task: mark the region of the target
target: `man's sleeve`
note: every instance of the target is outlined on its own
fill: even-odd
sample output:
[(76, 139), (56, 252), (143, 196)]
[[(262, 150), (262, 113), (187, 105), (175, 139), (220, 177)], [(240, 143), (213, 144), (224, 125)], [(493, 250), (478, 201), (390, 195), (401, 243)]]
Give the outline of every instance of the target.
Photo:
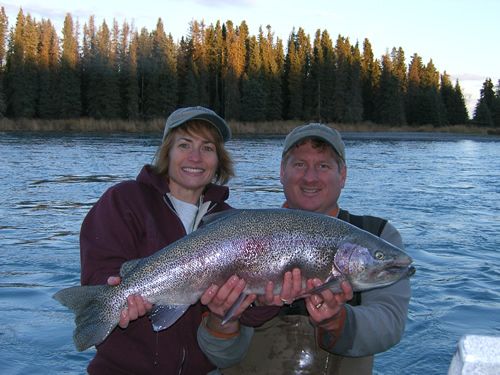
[[(366, 291), (361, 293), (361, 305), (355, 306), (346, 305), (347, 314), (343, 330), (333, 347), (328, 348), (320, 342), (323, 347), (334, 354), (356, 357), (372, 355), (389, 349), (400, 341), (404, 332), (411, 292), (409, 278), (405, 277), (391, 286)], [(388, 222), (380, 237), (403, 249), (403, 244), (399, 232)]]

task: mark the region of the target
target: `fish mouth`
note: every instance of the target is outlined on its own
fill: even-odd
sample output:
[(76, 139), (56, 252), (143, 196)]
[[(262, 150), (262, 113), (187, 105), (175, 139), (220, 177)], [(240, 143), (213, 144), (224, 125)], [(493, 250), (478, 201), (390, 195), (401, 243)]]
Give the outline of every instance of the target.
[(392, 265), (394, 266), (387, 267), (383, 269), (379, 272), (378, 276), (382, 278), (387, 277), (391, 277), (395, 275), (397, 275), (401, 277), (405, 276), (410, 277), (414, 274), (415, 274), (416, 270), (414, 266), (408, 265), (402, 266), (404, 265)]
[(410, 268), (413, 268), (413, 274), (415, 269), (412, 265), (411, 267), (411, 262), (405, 262), (394, 262), (390, 264), (386, 264), (385, 266), (380, 269), (379, 275), (383, 275), (388, 274), (386, 275), (401, 274), (409, 274), (410, 272)]

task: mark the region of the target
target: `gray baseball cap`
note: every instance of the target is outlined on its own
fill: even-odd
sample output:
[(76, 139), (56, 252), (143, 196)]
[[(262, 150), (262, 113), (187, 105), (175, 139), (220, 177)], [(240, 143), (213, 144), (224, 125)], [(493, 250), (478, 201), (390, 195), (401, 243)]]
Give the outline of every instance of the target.
[(345, 163), (345, 146), (340, 134), (338, 131), (325, 125), (318, 123), (309, 123), (309, 124), (297, 127), (290, 132), (285, 139), (282, 154), (283, 155), (292, 147), (299, 142), (308, 138), (318, 138), (329, 144), (342, 159)]
[(167, 118), (164, 130), (163, 139), (164, 140), (171, 129), (173, 129), (191, 120), (200, 120), (205, 121), (213, 125), (221, 135), (224, 142), (228, 141), (231, 137), (231, 131), (225, 120), (218, 115), (213, 111), (207, 108), (199, 106), (191, 107), (180, 108), (171, 113), (169, 117)]

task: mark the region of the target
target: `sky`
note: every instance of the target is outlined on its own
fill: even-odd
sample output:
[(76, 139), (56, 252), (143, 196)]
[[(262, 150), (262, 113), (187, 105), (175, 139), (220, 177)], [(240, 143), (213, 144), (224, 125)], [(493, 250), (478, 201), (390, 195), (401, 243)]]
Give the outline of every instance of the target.
[(94, 15), (98, 26), (104, 19), (110, 26), (115, 18), (120, 25), (125, 21), (134, 24), (137, 29), (145, 27), (150, 31), (155, 29), (158, 18), (162, 19), (166, 32), (171, 34), (176, 41), (188, 34), (190, 21), (203, 21), (208, 25), (231, 20), (235, 26), (246, 20), (251, 35), (257, 35), (259, 27), (265, 29), (269, 24), (275, 35), (286, 42), (292, 30), (302, 27), (313, 41), (316, 30), (327, 30), (334, 42), (338, 35), (349, 38), (352, 44), (359, 42), (361, 48), (364, 38), (370, 40), (376, 59), (394, 47), (402, 47), (408, 64), (412, 55), (417, 53), (426, 65), (431, 58), (439, 73), (447, 72), (454, 82), (458, 79), (471, 117), (479, 96), (482, 85), (486, 78), (491, 78), (496, 86), (500, 78), (500, 50), (498, 46), (500, 34), (498, 19), (500, 12), (500, 1), (496, 0), (279, 0), (87, 0), (80, 1), (63, 0), (2, 0), (0, 4), (5, 10), (9, 19), (9, 26), (14, 26), (20, 7), (38, 21), (43, 18), (51, 20), (60, 36), (66, 12), (83, 26), (88, 20), (90, 15)]

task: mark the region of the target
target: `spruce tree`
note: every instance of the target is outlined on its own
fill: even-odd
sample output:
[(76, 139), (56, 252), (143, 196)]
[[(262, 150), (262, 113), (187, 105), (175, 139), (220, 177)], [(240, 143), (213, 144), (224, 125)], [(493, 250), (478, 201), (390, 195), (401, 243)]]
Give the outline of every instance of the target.
[(464, 98), (457, 80), (455, 87), (452, 84), (449, 76), (445, 71), (441, 77), (440, 91), (441, 99), (444, 105), (446, 118), (444, 122), (451, 125), (466, 124), (468, 120), (467, 111)]
[(90, 16), (88, 22), (84, 24), (83, 31), (82, 50), (80, 71), (81, 81), (81, 92), (82, 114), (85, 116), (90, 116), (89, 102), (91, 101), (92, 93), (90, 90), (90, 78), (93, 73), (94, 68), (93, 65), (94, 56), (96, 52), (95, 41), (95, 25), (94, 16)]
[(454, 88), (454, 104), (452, 113), (450, 115), (449, 120), (450, 124), (468, 124), (469, 120), (469, 117), (464, 96), (462, 92), (457, 78)]
[(483, 101), (479, 100), (476, 106), (473, 120), (475, 125), (480, 126), (489, 127), (493, 126), (493, 121), (492, 114), (488, 106), (485, 101)]
[[(271, 88), (268, 81), (269, 77), (269, 59), (271, 59), (272, 53), (272, 45), (269, 45), (269, 42), (263, 31), (262, 27), (259, 27), (259, 31), (257, 37), (251, 37), (247, 40), (249, 41), (248, 46), (250, 47), (253, 38), (255, 38), (256, 51), (254, 52), (247, 51), (247, 65), (246, 69), (248, 73), (253, 70), (252, 66), (258, 65), (257, 79), (259, 83), (257, 90), (260, 90), (261, 97), (255, 99), (260, 103), (260, 108), (256, 109), (260, 113), (257, 117), (261, 118), (260, 122), (268, 119), (268, 104), (270, 97)], [(256, 58), (251, 58), (253, 54)]]
[(177, 106), (178, 98), (177, 47), (176, 49), (171, 34), (167, 35), (164, 29), (163, 22), (159, 19), (155, 30), (149, 35), (144, 28), (138, 38), (137, 61), (139, 76), (140, 107), (142, 116), (146, 118), (163, 118), (170, 114)]
[(288, 46), (285, 60), (284, 85), (284, 119), (300, 119), (302, 115), (303, 90), (302, 67), (297, 45), (296, 36), (293, 31), (288, 41)]
[(393, 48), (391, 52), (392, 66), (392, 70), (393, 74), (396, 78), (400, 89), (401, 95), (405, 95), (407, 91), (408, 84), (407, 79), (408, 75), (407, 70), (405, 59), (405, 53), (401, 47), (397, 48)]
[(343, 123), (347, 122), (350, 117), (349, 114), (349, 101), (351, 98), (351, 79), (350, 81), (351, 67), (350, 59), (351, 49), (349, 39), (339, 35), (336, 42), (335, 51), (336, 58), (335, 75), (334, 103), (335, 113), (335, 121)]
[(225, 46), (226, 50), (225, 57), (226, 60), (224, 64), (225, 68), (223, 71), (224, 95), (224, 111), (223, 116), (228, 120), (234, 119), (236, 120), (241, 118), (241, 97), (240, 90), (241, 78), (243, 74), (245, 66), (246, 46), (246, 42), (247, 34), (245, 29), (235, 28), (231, 21), (227, 21), (225, 31)]
[(80, 61), (78, 37), (78, 32), (76, 27), (74, 26), (72, 16), (68, 13), (65, 17), (62, 33), (62, 48), (59, 75), (59, 85), (58, 89), (59, 93), (59, 118), (78, 118), (81, 114), (82, 110), (81, 99), (80, 72)]
[(111, 119), (119, 117), (120, 109), (120, 101), (116, 55), (116, 45), (112, 41), (111, 36), (111, 32), (105, 20), (104, 20), (94, 37), (94, 43), (91, 47), (91, 53), (90, 68), (88, 76), (88, 110), (91, 117), (98, 119)]
[(154, 66), (150, 67), (154, 70), (153, 77), (157, 77), (157, 82), (149, 82), (150, 90), (154, 88), (151, 92), (151, 96), (150, 105), (147, 112), (149, 116), (163, 118), (175, 110), (177, 103), (177, 80), (176, 49), (174, 44), (172, 35), (165, 32), (162, 20), (159, 19), (155, 30), (153, 34), (152, 45), (152, 58)]
[(25, 17), (21, 8), (17, 16), (16, 25), (12, 32), (8, 54), (6, 68), (8, 78), (6, 82), (7, 98), (7, 112), (10, 116), (20, 118), (31, 118), (35, 116), (36, 112), (36, 104), (38, 89), (38, 78), (36, 61), (37, 59), (38, 34), (35, 23), (29, 14)]
[(394, 62), (387, 53), (382, 56), (382, 71), (379, 83), (379, 88), (376, 99), (376, 119), (378, 123), (392, 125), (405, 125), (404, 99), (401, 90), (400, 82), (395, 71)]
[(190, 32), (188, 38), (184, 41), (179, 53), (183, 55), (178, 61), (178, 65), (182, 64), (182, 67), (178, 66), (179, 72), (179, 78), (183, 83), (182, 91), (179, 96), (179, 102), (181, 106), (189, 106), (198, 105), (209, 106), (210, 97), (209, 88), (209, 66), (205, 43), (204, 26), (196, 21), (190, 23)]
[(496, 128), (500, 129), (500, 80), (499, 80), (496, 87), (495, 94), (493, 102), (491, 106), (492, 119), (493, 125)]
[(310, 79), (314, 89), (312, 93), (313, 111), (312, 118), (319, 122), (328, 122), (334, 120), (334, 106), (333, 99), (334, 95), (335, 79), (334, 73), (335, 65), (335, 59), (332, 41), (326, 30), (322, 32), (318, 29), (316, 33), (313, 45), (313, 51), (311, 63), (311, 70)]
[(135, 119), (139, 117), (139, 92), (137, 74), (137, 59), (138, 35), (128, 23), (124, 22), (122, 26), (121, 39), (119, 43), (119, 80), (120, 102), (120, 114), (123, 119)]
[(50, 21), (42, 20), (38, 27), (39, 35), (38, 58), (37, 62), (39, 87), (37, 106), (37, 117), (53, 119), (58, 117), (59, 111), (60, 95), (58, 82), (59, 68), (59, 39), (55, 30)]
[(439, 93), (439, 73), (435, 67), (431, 59), (425, 67), (424, 66), (421, 82), (422, 96), (421, 105), (422, 105), (418, 122), (421, 124), (431, 124), (437, 126), (445, 125), (445, 109)]
[(5, 94), (4, 87), (5, 69), (6, 59), (6, 48), (8, 29), (8, 18), (6, 15), (4, 7), (1, 7), (0, 10), (0, 118), (5, 117), (7, 107)]
[(206, 46), (206, 54), (207, 72), (208, 78), (207, 83), (209, 107), (218, 113), (222, 113), (223, 100), (222, 99), (222, 66), (224, 58), (224, 42), (222, 32), (222, 27), (220, 21), (217, 21), (216, 26), (210, 25), (206, 30), (205, 36)]
[(283, 109), (283, 92), (282, 85), (283, 79), (284, 55), (283, 41), (278, 37), (274, 42), (274, 36), (270, 26), (267, 26), (267, 32), (266, 45), (269, 50), (269, 58), (264, 58), (265, 79), (267, 87), (266, 91), (268, 95), (266, 101), (266, 116), (267, 120), (278, 120), (282, 119)]
[(181, 38), (177, 52), (177, 69), (178, 91), (178, 106), (183, 107), (190, 106), (192, 100), (197, 100), (197, 95), (196, 86), (192, 84), (193, 66), (194, 62), (192, 60), (191, 43), (183, 37)]
[(311, 118), (316, 119), (314, 120), (321, 123), (321, 97), (322, 93), (321, 88), (321, 71), (324, 64), (324, 52), (321, 45), (321, 32), (319, 28), (315, 33), (315, 37), (313, 41), (313, 47), (311, 63), (311, 70), (310, 83), (313, 89), (311, 103), (313, 110), (313, 114)]
[(3, 6), (0, 9), (0, 70), (2, 71), (5, 66), (6, 60), (6, 48), (8, 33), (8, 18), (5, 12), (5, 10)]
[(351, 47), (351, 55), (349, 61), (349, 84), (348, 103), (345, 121), (349, 123), (358, 123), (362, 121), (363, 117), (363, 106), (361, 86), (361, 56), (358, 44)]
[(374, 55), (371, 44), (366, 37), (363, 42), (363, 52), (361, 58), (361, 82), (362, 88), (363, 110), (363, 119), (367, 121), (375, 121), (376, 116), (375, 115), (377, 88), (379, 84), (380, 77), (375, 74), (379, 71), (376, 67), (377, 62), (374, 58)]
[(407, 120), (410, 125), (419, 125), (420, 123), (422, 109), (422, 97), (423, 95), (421, 85), (421, 77), (423, 74), (423, 65), (421, 57), (415, 53), (412, 57), (409, 65), (408, 74), (408, 86), (406, 100), (406, 112)]
[(306, 34), (303, 28), (299, 27), (297, 34), (297, 47), (300, 67), (301, 65), (300, 75), (302, 91), (301, 95), (302, 99), (301, 112), (299, 118), (306, 120), (311, 118), (315, 110), (313, 99), (316, 89), (311, 81), (311, 72), (312, 48), (310, 38), (308, 34)]
[(494, 126), (492, 108), (493, 110), (493, 104), (495, 100), (495, 94), (493, 84), (491, 78), (487, 78), (483, 83), (483, 85), (480, 91), (480, 97), (476, 106), (473, 120), (476, 125), (481, 126), (485, 126), (489, 127)]
[(262, 69), (262, 58), (258, 42), (256, 36), (251, 36), (248, 41), (247, 54), (247, 62), (245, 71), (242, 77), (241, 94), (241, 120), (246, 121), (264, 121), (266, 118), (265, 104), (266, 98), (266, 94), (264, 88)]
[(453, 108), (454, 104), (454, 91), (449, 75), (445, 72), (441, 76), (440, 90), (440, 95), (444, 105), (445, 111), (445, 124), (451, 124), (450, 117), (452, 117)]
[(321, 35), (321, 47), (323, 51), (323, 63), (320, 72), (320, 77), (321, 81), (320, 92), (321, 119), (324, 121), (329, 122), (333, 121), (335, 117), (334, 94), (335, 90), (335, 68), (336, 58), (332, 40), (328, 32), (324, 30)]
[(195, 21), (191, 23), (190, 34), (190, 39), (192, 59), (192, 67), (194, 75), (194, 79), (193, 83), (197, 93), (197, 101), (199, 105), (205, 106), (209, 106), (209, 93), (208, 88), (209, 84), (208, 63), (205, 39), (205, 26), (203, 22), (202, 23)]

